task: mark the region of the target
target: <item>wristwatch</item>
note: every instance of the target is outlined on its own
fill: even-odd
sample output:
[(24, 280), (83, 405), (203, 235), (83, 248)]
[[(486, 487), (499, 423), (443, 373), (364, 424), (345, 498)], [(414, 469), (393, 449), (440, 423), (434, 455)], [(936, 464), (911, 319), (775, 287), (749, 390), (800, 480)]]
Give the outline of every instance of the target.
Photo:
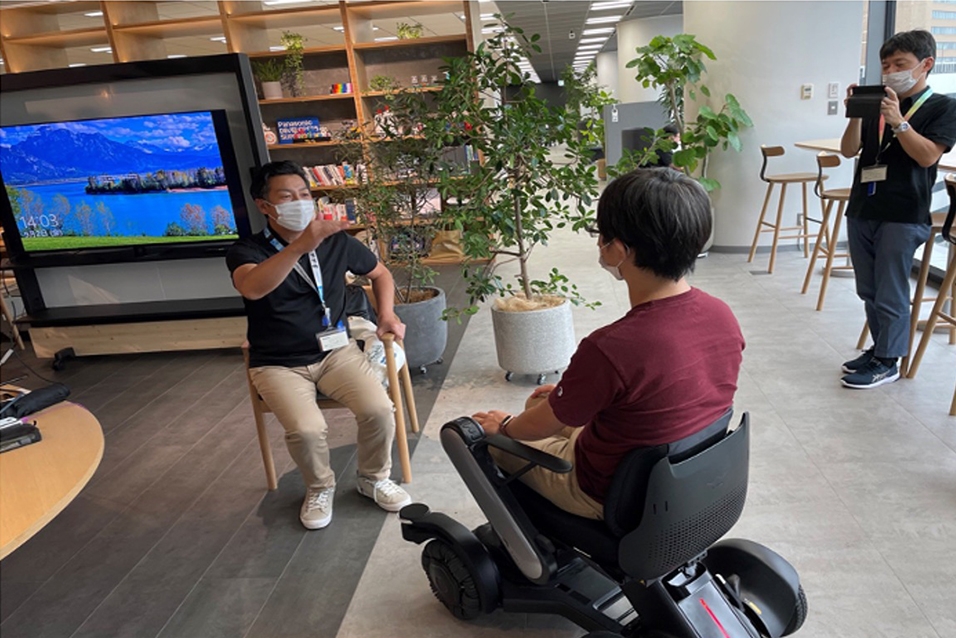
[(897, 127), (891, 128), (894, 134), (898, 135), (912, 129), (907, 121), (903, 121)]

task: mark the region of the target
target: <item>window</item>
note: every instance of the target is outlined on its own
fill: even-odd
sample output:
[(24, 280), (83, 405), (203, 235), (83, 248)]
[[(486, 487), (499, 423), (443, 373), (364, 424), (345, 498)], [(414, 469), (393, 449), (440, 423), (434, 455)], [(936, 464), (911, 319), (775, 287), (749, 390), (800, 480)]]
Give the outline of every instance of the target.
[(944, 27), (933, 26), (931, 29), (931, 33), (935, 35), (956, 35), (956, 27)]
[(935, 20), (956, 20), (956, 11), (932, 11), (932, 18)]

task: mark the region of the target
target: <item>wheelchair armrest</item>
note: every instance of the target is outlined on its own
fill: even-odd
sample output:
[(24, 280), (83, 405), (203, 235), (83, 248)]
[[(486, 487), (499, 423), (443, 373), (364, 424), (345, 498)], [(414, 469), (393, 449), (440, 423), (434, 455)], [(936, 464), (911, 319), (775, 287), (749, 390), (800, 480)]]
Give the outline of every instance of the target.
[(500, 434), (496, 434), (485, 439), (487, 444), (536, 465), (555, 473), (562, 474), (570, 472), (573, 466), (567, 461)]

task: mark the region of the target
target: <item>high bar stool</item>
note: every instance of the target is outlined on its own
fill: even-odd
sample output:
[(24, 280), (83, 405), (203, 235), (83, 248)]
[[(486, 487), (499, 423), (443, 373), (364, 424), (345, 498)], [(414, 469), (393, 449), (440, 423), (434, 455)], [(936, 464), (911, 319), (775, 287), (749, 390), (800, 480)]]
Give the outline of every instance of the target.
[[(808, 206), (807, 185), (817, 180), (818, 175), (812, 172), (765, 175), (769, 157), (776, 157), (784, 155), (785, 151), (782, 146), (761, 146), (763, 161), (760, 178), (769, 184), (758, 222), (748, 259), (748, 263), (752, 262), (755, 256), (760, 236), (764, 232), (773, 232), (773, 238), (768, 273), (773, 273), (777, 247), (780, 239), (803, 239), (804, 249), (804, 257), (809, 257), (809, 240), (811, 236), (808, 225)], [(799, 226), (782, 227), (782, 221), (787, 184), (798, 183), (802, 184), (803, 202), (803, 214), (798, 220)], [(778, 183), (781, 187), (775, 224), (764, 220), (774, 187)], [(801, 231), (795, 235), (780, 236), (780, 231)]]
[[(950, 175), (945, 178), (946, 187), (950, 198), (950, 207), (942, 229), (942, 237), (951, 244), (950, 248), (948, 266), (941, 285), (940, 290), (926, 324), (922, 338), (908, 370), (908, 378), (915, 378), (923, 355), (938, 321), (941, 320), (956, 327), (956, 308), (951, 307), (949, 314), (943, 311), (944, 304), (949, 298), (956, 307), (956, 237), (953, 233), (954, 218), (956, 220), (956, 177)], [(949, 414), (956, 416), (956, 390)]]
[[(914, 347), (917, 343), (917, 334), (921, 310), (923, 302), (935, 302), (939, 295), (926, 295), (926, 288), (936, 236), (942, 233), (948, 213), (941, 212), (932, 214), (931, 227), (931, 233), (924, 247), (921, 262), (921, 266), (917, 278), (917, 283), (912, 302), (911, 317), (907, 356), (903, 360), (901, 366), (901, 375), (906, 375)], [(948, 330), (950, 344), (956, 344), (956, 323)], [(940, 288), (941, 295), (944, 289)]]
[[(818, 174), (814, 187), (814, 192), (820, 199), (822, 211), (822, 218), (819, 231), (801, 292), (802, 295), (807, 293), (817, 259), (825, 254), (826, 260), (816, 310), (822, 311), (830, 275), (833, 270), (852, 270), (852, 264), (833, 266), (834, 257), (849, 258), (849, 253), (836, 253), (839, 235), (845, 208), (850, 196), (850, 188), (824, 189), (824, 168), (837, 168), (842, 163), (838, 155), (822, 152), (817, 155)], [(830, 217), (834, 202), (839, 202), (832, 232), (830, 228)]]

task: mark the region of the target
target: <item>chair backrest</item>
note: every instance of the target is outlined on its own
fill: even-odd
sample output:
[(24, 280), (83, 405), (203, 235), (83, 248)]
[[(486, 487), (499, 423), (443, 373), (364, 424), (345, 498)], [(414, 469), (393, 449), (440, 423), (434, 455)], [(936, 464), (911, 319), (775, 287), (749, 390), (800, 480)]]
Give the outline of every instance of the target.
[(840, 166), (841, 161), (838, 155), (826, 152), (820, 152), (817, 156), (818, 174), (814, 187), (814, 191), (817, 196), (823, 198), (824, 173), (824, 169), (829, 168), (835, 168)]
[(771, 146), (761, 145), (760, 148), (763, 159), (760, 175), (761, 180), (768, 181), (765, 175), (766, 168), (768, 163), (768, 158), (770, 157), (783, 156), (786, 150), (781, 146)]
[(956, 174), (949, 174), (943, 179), (950, 199), (950, 206), (942, 230), (942, 236), (950, 243), (956, 244), (956, 237), (953, 233), (954, 220), (956, 220)]
[(700, 450), (689, 450), (690, 457), (675, 460), (666, 456), (655, 461), (646, 485), (643, 512), (637, 527), (622, 538), (618, 552), (621, 569), (633, 578), (647, 580), (659, 578), (699, 555), (726, 533), (738, 520), (743, 509), (747, 491), (749, 456), (749, 415), (745, 413), (739, 427)]

